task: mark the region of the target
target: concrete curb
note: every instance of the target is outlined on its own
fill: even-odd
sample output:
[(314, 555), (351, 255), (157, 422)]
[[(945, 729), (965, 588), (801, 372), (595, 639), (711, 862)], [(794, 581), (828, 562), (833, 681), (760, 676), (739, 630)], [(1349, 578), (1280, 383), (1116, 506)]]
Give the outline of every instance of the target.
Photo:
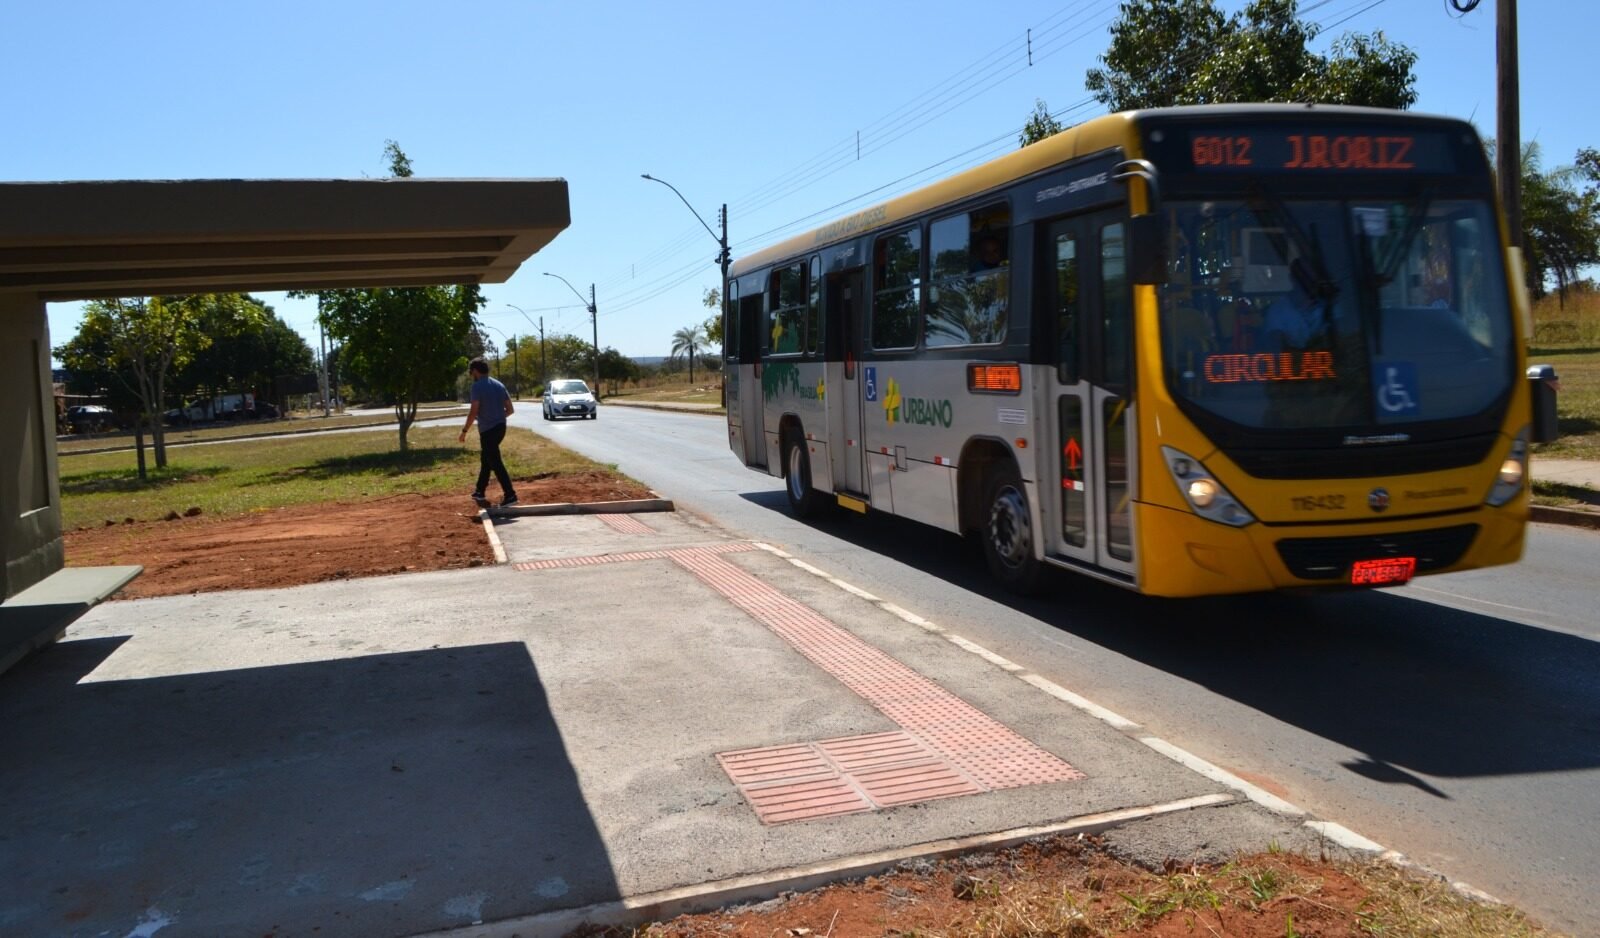
[(1593, 512), (1549, 506), (1530, 505), (1530, 520), (1534, 522), (1565, 525), (1600, 530), (1600, 512)]
[(678, 405), (662, 402), (639, 402), (613, 401), (608, 402), (612, 406), (629, 407), (641, 409), (650, 409), (678, 413), (688, 413), (721, 417), (726, 416), (726, 411), (721, 405), (692, 406)]
[(479, 509), (479, 522), (485, 532), (494, 556), (496, 565), (503, 565), (508, 563), (508, 556), (496, 531), (492, 517), (487, 509)]
[(1170, 813), (1233, 803), (1233, 796), (1218, 793), (1144, 807), (1087, 815), (1055, 824), (949, 839), (845, 858), (835, 861), (650, 893), (585, 907), (418, 934), (415, 938), (533, 938), (564, 935), (582, 925), (626, 927), (740, 904), (767, 900), (787, 892), (803, 892), (832, 883), (882, 873), (907, 860), (948, 857), (970, 852), (1003, 849), (1040, 837), (1100, 833), (1121, 825)]
[(489, 517), (528, 517), (558, 515), (658, 512), (671, 512), (676, 508), (670, 499), (655, 498), (585, 503), (556, 503), (537, 505), (517, 505), (509, 507), (495, 507), (484, 510)]

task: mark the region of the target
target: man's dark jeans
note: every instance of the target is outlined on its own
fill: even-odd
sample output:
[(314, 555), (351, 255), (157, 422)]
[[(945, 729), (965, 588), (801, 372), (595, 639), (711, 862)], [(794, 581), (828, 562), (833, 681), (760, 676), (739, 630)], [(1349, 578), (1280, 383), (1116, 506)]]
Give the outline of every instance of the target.
[(480, 436), (481, 454), (480, 471), (475, 492), (479, 494), (485, 494), (491, 471), (495, 475), (506, 497), (512, 497), (514, 493), (511, 480), (500, 453), (500, 445), (507, 432), (507, 425), (503, 423), (492, 428), (485, 429), (480, 426)]

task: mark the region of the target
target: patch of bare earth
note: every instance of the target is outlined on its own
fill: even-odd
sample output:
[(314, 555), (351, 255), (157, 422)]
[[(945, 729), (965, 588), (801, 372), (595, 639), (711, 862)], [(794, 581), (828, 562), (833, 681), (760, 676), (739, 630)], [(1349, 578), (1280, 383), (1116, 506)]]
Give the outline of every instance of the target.
[[(282, 587), (349, 578), (477, 566), (493, 563), (493, 554), (478, 520), (478, 508), (466, 495), (401, 495), (359, 502), (301, 505), (225, 518), (179, 517), (169, 521), (129, 522), (108, 519), (105, 526), (65, 532), (66, 563), (75, 566), (140, 564), (145, 572), (117, 594), (116, 598), (139, 598), (221, 590)], [(516, 481), (520, 505), (607, 501), (650, 497), (652, 493), (630, 480), (598, 472)]]
[[(1370, 938), (1375, 932), (1389, 934), (1373, 916), (1376, 895), (1356, 877), (1332, 863), (1289, 854), (1262, 854), (1224, 866), (1148, 871), (1106, 854), (1094, 838), (1054, 838), (999, 852), (935, 861), (908, 861), (892, 872), (758, 903), (631, 928), (583, 927), (571, 934), (591, 938), (688, 938), (693, 935), (726, 938), (853, 938), (860, 936), (1024, 938), (1118, 936), (1268, 938), (1299, 936), (1326, 938)], [(1396, 934), (1498, 934), (1494, 932), (1400, 930)]]

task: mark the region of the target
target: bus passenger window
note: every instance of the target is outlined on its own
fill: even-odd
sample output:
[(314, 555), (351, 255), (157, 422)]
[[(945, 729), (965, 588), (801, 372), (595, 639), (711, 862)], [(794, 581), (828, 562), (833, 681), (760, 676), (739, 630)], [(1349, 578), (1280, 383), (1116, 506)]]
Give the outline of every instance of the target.
[(917, 341), (917, 331), (921, 300), (921, 229), (912, 229), (881, 237), (874, 244), (871, 338), (874, 349), (892, 349), (915, 348)]
[(1055, 239), (1055, 265), (1054, 276), (1059, 375), (1062, 384), (1075, 384), (1079, 379), (1080, 352), (1079, 347), (1079, 274), (1075, 239), (1069, 235), (1061, 235)]
[(800, 354), (804, 345), (804, 318), (806, 312), (802, 265), (795, 264), (775, 270), (771, 276), (767, 346), (774, 355)]
[(737, 281), (728, 281), (725, 287), (727, 294), (724, 299), (723, 340), (723, 356), (725, 360), (738, 361), (741, 357), (738, 340), (740, 333), (739, 324), (738, 285)]
[(1100, 232), (1101, 278), (1101, 305), (1104, 313), (1103, 354), (1104, 380), (1108, 389), (1126, 393), (1129, 382), (1132, 317), (1130, 289), (1126, 274), (1126, 262), (1123, 224), (1117, 223), (1103, 227)]
[(1000, 205), (936, 221), (930, 227), (931, 263), (930, 301), (925, 323), (925, 343), (929, 347), (995, 344), (1004, 339), (1009, 302), (1009, 207)]
[(807, 290), (808, 296), (805, 317), (805, 350), (807, 354), (815, 355), (823, 348), (822, 335), (821, 302), (820, 292), (821, 288), (821, 275), (820, 258), (813, 256), (810, 262)]

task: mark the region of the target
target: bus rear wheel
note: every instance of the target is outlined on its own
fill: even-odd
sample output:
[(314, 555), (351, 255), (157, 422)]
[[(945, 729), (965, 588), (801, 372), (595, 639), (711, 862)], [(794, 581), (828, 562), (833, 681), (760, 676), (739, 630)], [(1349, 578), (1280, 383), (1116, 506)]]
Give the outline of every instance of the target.
[(802, 519), (813, 517), (821, 511), (825, 500), (812, 487), (807, 447), (803, 438), (791, 431), (785, 438), (784, 465), (785, 469), (785, 490), (792, 513)]
[(1019, 474), (1013, 467), (1008, 466), (995, 471), (990, 479), (984, 503), (987, 507), (982, 533), (983, 551), (991, 574), (1007, 589), (1023, 595), (1037, 594), (1043, 587), (1044, 565), (1035, 557), (1035, 539), (1030, 508), (1025, 488)]

